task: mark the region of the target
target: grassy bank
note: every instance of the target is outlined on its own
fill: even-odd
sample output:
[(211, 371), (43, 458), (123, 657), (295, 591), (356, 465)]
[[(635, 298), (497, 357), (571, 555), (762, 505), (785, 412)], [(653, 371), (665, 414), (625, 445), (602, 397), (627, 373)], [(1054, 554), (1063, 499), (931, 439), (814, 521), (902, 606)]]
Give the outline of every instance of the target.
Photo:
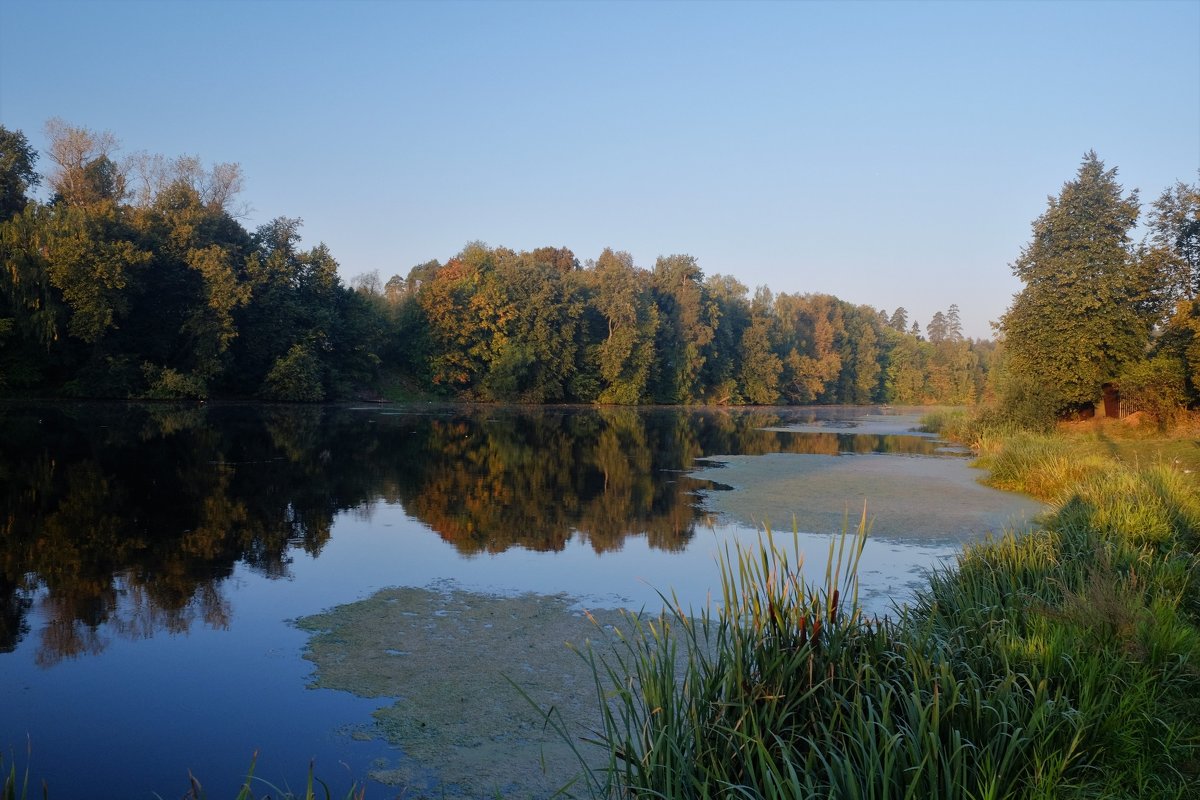
[(596, 742), (610, 754), (606, 767), (587, 774), (591, 796), (898, 798), (1193, 798), (1200, 780), (1200, 502), (1195, 479), (1172, 463), (1143, 463), (1106, 454), (1086, 437), (1040, 436), (993, 430), (976, 440), (996, 485), (1048, 499), (1053, 508), (1033, 534), (1005, 535), (965, 550), (954, 567), (933, 575), (927, 587), (897, 619), (865, 619), (853, 601), (853, 564), (862, 540), (851, 538), (837, 571), (820, 587), (805, 586), (797, 568), (798, 553), (765, 538), (761, 551), (731, 553), (725, 561), (723, 607), (693, 619), (682, 608), (631, 628), (610, 650), (591, 653), (607, 714)]
[[(365, 790), (353, 784), (344, 795), (335, 795), (325, 782), (314, 776), (313, 764), (310, 764), (304, 789), (300, 794), (286, 788), (280, 788), (254, 775), (256, 764), (252, 761), (243, 783), (234, 800), (331, 800), (338, 797), (348, 800), (365, 800)], [(19, 776), (15, 762), (9, 766), (6, 774), (3, 769), (3, 754), (0, 755), (0, 800), (31, 800), (35, 797), (50, 798), (48, 783), (43, 781), (35, 786), (31, 781), (28, 763), (23, 773)], [(182, 796), (182, 800), (205, 800), (209, 797), (198, 778), (188, 773), (188, 791)], [(119, 789), (113, 787), (96, 787), (100, 796), (110, 796)], [(162, 797), (154, 793), (155, 798)], [(27, 759), (32, 754), (27, 752)]]

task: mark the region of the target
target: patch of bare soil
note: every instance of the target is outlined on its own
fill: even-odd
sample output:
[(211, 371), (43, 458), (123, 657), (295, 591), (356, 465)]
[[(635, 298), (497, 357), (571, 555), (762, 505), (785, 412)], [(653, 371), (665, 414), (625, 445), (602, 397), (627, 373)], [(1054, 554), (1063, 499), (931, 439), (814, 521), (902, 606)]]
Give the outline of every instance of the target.
[[(383, 590), (367, 599), (296, 621), (300, 628), (313, 632), (305, 656), (316, 665), (312, 687), (339, 689), (364, 697), (395, 698), (395, 702), (375, 712), (374, 732), (403, 753), (393, 763), (378, 765), (371, 778), (404, 788), (403, 797), (474, 798), (502, 796), (547, 797), (580, 773), (580, 762), (570, 746), (544, 724), (544, 718), (522, 695), (522, 691), (542, 709), (554, 708), (579, 736), (598, 727), (599, 707), (591, 669), (577, 650), (605, 635), (597, 626), (620, 626), (624, 618), (619, 611), (582, 612), (567, 597), (531, 595), (499, 597), (448, 589), (399, 588)], [(578, 744), (583, 752), (597, 758), (604, 756), (595, 745)]]

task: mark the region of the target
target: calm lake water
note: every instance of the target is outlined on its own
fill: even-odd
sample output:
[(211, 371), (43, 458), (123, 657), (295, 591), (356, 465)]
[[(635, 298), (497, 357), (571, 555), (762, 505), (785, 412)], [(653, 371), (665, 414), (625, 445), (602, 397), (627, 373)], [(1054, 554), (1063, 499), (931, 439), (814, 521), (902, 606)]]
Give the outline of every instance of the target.
[[(779, 519), (784, 506), (794, 511), (806, 545), (821, 553), (848, 510), (855, 515), (874, 493), (885, 498), (872, 509), (884, 533), (869, 541), (863, 567), (864, 601), (878, 613), (906, 597), (922, 573), (986, 531), (967, 512), (980, 501), (945, 488), (974, 484), (966, 459), (928, 437), (907, 432), (917, 418), (838, 408), (727, 410), (421, 407), (330, 407), (0, 405), (0, 749), (23, 768), (30, 746), (33, 776), (48, 780), (51, 798), (182, 796), (192, 772), (211, 797), (232, 797), (255, 752), (261, 778), (300, 788), (310, 759), (334, 790), (366, 776), (374, 759), (394, 755), (385, 743), (352, 735), (382, 702), (309, 687), (314, 666), (301, 657), (307, 636), (290, 621), (395, 586), (451, 586), (492, 593), (568, 593), (586, 606), (658, 606), (657, 590), (676, 590), (684, 603), (699, 606), (718, 582), (714, 553), (733, 541), (754, 541), (756, 515), (735, 501), (771, 484), (760, 502)], [(1025, 518), (1038, 508), (1025, 498), (994, 493), (992, 514)], [(931, 520), (947, 510), (945, 524), (915, 525), (906, 503)], [(368, 798), (395, 797), (398, 790), (370, 783)]]

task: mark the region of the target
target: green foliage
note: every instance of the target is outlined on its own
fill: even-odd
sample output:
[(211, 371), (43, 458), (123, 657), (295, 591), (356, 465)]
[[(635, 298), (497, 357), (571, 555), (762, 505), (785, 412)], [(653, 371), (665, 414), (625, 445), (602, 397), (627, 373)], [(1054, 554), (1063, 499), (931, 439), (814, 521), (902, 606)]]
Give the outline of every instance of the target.
[[(113, 397), (201, 397), (211, 393), (252, 396), (262, 390), (272, 369), (279, 367), (265, 393), (312, 397), (348, 393), (376, 379), (389, 313), (340, 286), (333, 257), (322, 244), (306, 251), (298, 248), (300, 220), (278, 218), (251, 236), (227, 211), (241, 182), (237, 165), (219, 164), (207, 172), (194, 157), (166, 161), (156, 156), (141, 156), (119, 164), (113, 160), (116, 138), (55, 120), (49, 125), (54, 203), (30, 203), (0, 224), (0, 318), (12, 320), (0, 357), (7, 390)], [(310, 354), (319, 361), (320, 389), (287, 378), (289, 349), (298, 341), (311, 343)], [(131, 164), (139, 180), (137, 192), (127, 193), (125, 186)]]
[[(818, 294), (754, 294), (728, 275), (705, 277), (695, 257), (662, 256), (650, 271), (635, 265), (630, 254), (609, 249), (585, 266), (565, 247), (543, 247), (521, 253), (473, 242), (445, 264), (433, 260), (382, 283), (377, 274), (350, 289), (342, 285), (333, 256), (323, 244), (301, 248), (300, 219), (280, 217), (250, 233), (229, 213), (242, 179), (236, 163), (204, 168), (198, 158), (142, 155), (119, 160), (115, 136), (51, 119), (47, 126), (52, 203), (27, 202), (36, 156), (21, 133), (0, 128), (0, 181), (5, 191), (0, 219), (0, 319), (7, 320), (0, 362), (5, 391), (115, 396), (278, 396), (293, 346), (302, 341), (319, 365), (320, 388), (288, 386), (285, 395), (336, 397), (378, 392), (384, 374), (425, 394), (486, 401), (636, 403), (832, 403), (973, 404), (997, 392), (1011, 422), (1038, 428), (1095, 399), (1100, 385), (1146, 355), (1150, 325), (1163, 324), (1156, 351), (1184, 364), (1187, 402), (1200, 399), (1200, 204), (1196, 187), (1178, 183), (1155, 202), (1147, 242), (1135, 251), (1127, 236), (1138, 216), (1136, 195), (1126, 196), (1093, 153), (1035, 224), (1033, 240), (1012, 268), (1027, 285), (1004, 319), (1005, 355), (997, 358), (992, 344), (963, 338), (957, 305), (936, 313), (924, 329), (901, 307), (889, 313)], [(111, 361), (125, 370), (115, 378), (100, 374)], [(137, 373), (144, 362), (164, 370), (153, 375)]]
[(1051, 430), (1062, 413), (1061, 397), (1052, 388), (1043, 385), (1038, 375), (1015, 368), (1006, 342), (994, 371), (993, 379), (996, 397), (995, 414), (1015, 427), (1026, 430), (1043, 432)]
[(377, 394), (383, 374), (421, 393), (496, 402), (723, 403), (922, 401), (969, 397), (955, 388), (971, 378), (957, 362), (945, 366), (946, 379), (930, 392), (925, 354), (900, 366), (917, 337), (888, 327), (908, 314), (888, 319), (828, 296), (774, 296), (763, 287), (750, 301), (745, 287), (730, 277), (705, 277), (694, 257), (661, 257), (652, 271), (637, 267), (629, 254), (607, 250), (585, 269), (567, 248), (545, 247), (522, 253), (472, 242), (446, 264), (430, 261), (382, 284), (377, 275), (349, 289), (340, 283), (335, 259), (324, 245), (302, 249), (299, 219), (280, 217), (248, 233), (229, 212), (242, 179), (236, 163), (205, 168), (195, 156), (172, 159), (143, 154), (119, 160), (117, 137), (53, 119), (47, 125), (52, 203), (25, 203), (36, 156), (21, 133), (0, 132), (8, 207), (0, 219), (0, 319), (6, 320), (0, 359), (4, 391), (115, 397), (250, 396), (308, 398)]
[(532, 383), (537, 362), (530, 347), (511, 342), (500, 351), (490, 363), (488, 371), (481, 383), (483, 393), (490, 398), (498, 400), (514, 400), (522, 397), (522, 389)]
[(277, 360), (265, 378), (260, 394), (264, 399), (294, 402), (318, 402), (324, 399), (324, 391), (321, 375), (321, 365), (311, 347), (305, 344), (295, 344), (287, 352)]
[(655, 360), (655, 339), (660, 323), (660, 313), (650, 294), (648, 273), (634, 267), (632, 257), (627, 253), (605, 249), (588, 276), (591, 292), (590, 304), (602, 322), (602, 338), (594, 348), (600, 389), (596, 402), (604, 404), (632, 405), (644, 401), (648, 395), (650, 374)]
[(978, 394), (977, 366), (979, 362), (977, 353), (970, 343), (962, 336), (958, 307), (952, 304), (946, 314), (938, 311), (928, 327), (929, 340), (926, 349), (926, 385), (929, 396), (936, 397), (939, 401), (954, 405), (969, 405), (976, 401)]
[(1004, 448), (1021, 454), (1000, 465), (1005, 480), (1058, 497), (1057, 509), (1036, 532), (1006, 535), (965, 549), (954, 567), (940, 570), (895, 621), (864, 619), (853, 596), (859, 537), (845, 560), (832, 552), (824, 590), (808, 588), (794, 566), (799, 557), (782, 551), (767, 532), (759, 547), (722, 560), (722, 603), (695, 616), (667, 600), (669, 610), (651, 619), (633, 617), (608, 645), (584, 652), (593, 669), (604, 723), (595, 740), (608, 759), (585, 773), (585, 787), (593, 797), (691, 797), (980, 798), (1188, 797), (1200, 779), (1200, 604), (1200, 491), (1185, 475), (1164, 466), (1142, 471), (1103, 460), (1047, 486), (1044, 475), (1062, 474), (1070, 443), (1025, 438)]
[(1173, 358), (1183, 366), (1188, 403), (1193, 405), (1200, 401), (1200, 279), (1200, 184), (1187, 185), (1181, 182), (1164, 192), (1152, 205), (1149, 222), (1149, 245), (1143, 252), (1142, 259), (1145, 265), (1142, 272), (1157, 290), (1153, 307), (1164, 322), (1156, 347), (1158, 355)]
[(1125, 197), (1116, 179), (1116, 169), (1108, 170), (1093, 152), (1086, 154), (1074, 181), (1065, 184), (1059, 196), (1050, 199), (1047, 211), (1033, 223), (1033, 239), (1013, 265), (1013, 273), (1026, 284), (1001, 322), (1010, 372), (1015, 376), (1003, 400), (1009, 407), (1035, 406), (1017, 413), (1029, 417), (1041, 417), (1045, 408), (1054, 416), (1095, 401), (1102, 384), (1116, 377), (1126, 364), (1142, 355), (1154, 317), (1143, 310), (1150, 291), (1139, 273), (1129, 236), (1139, 213), (1136, 191)]
[(142, 370), (149, 388), (144, 395), (146, 399), (168, 400), (203, 399), (207, 397), (207, 387), (203, 379), (196, 375), (183, 374), (169, 367), (161, 367), (148, 363), (143, 363)]
[(576, 379), (581, 362), (579, 333), (584, 307), (580, 284), (565, 267), (575, 262), (566, 250), (544, 249), (530, 253), (517, 253), (501, 248), (493, 250), (475, 242), (423, 284), (417, 298), (429, 335), (431, 380), (434, 384), (453, 388), (471, 398), (535, 403), (574, 399), (570, 393), (580, 385)]
[(315, 402), (323, 398), (323, 390), (320, 379), (319, 364), (308, 346), (303, 344), (296, 344), (286, 353), (278, 358), (268, 372), (259, 391), (259, 395), (265, 399), (301, 402)]
[(839, 402), (854, 404), (868, 404), (879, 400), (882, 370), (880, 365), (879, 336), (880, 321), (874, 310), (864, 306), (845, 306), (843, 313), (845, 328), (838, 342), (842, 369), (839, 376), (837, 398)]
[(11, 131), (0, 124), (0, 223), (21, 212), (28, 202), (27, 192), (41, 181), (35, 167), (38, 154), (29, 144), (25, 135), (19, 131)]
[(1200, 184), (1187, 184), (1179, 182), (1163, 192), (1152, 205), (1148, 223), (1149, 230), (1148, 245), (1141, 257), (1145, 265), (1141, 273), (1155, 292), (1150, 300), (1150, 308), (1164, 318), (1169, 317), (1178, 303), (1185, 303), (1195, 300), (1200, 293)]
[(887, 401), (903, 405), (915, 405), (923, 403), (930, 394), (926, 388), (929, 345), (912, 336), (891, 329), (884, 331), (884, 340), (888, 355), (887, 364), (884, 377), (884, 396)]
[(743, 332), (740, 344), (740, 366), (738, 376), (743, 395), (748, 403), (766, 405), (776, 403), (779, 397), (778, 382), (783, 370), (783, 362), (771, 348), (769, 319), (756, 315)]
[(97, 212), (76, 208), (65, 208), (49, 218), (50, 228), (46, 247), (47, 271), (52, 285), (59, 290), (70, 311), (67, 327), (71, 334), (87, 343), (95, 343), (111, 328), (119, 324), (128, 312), (128, 295), (125, 291), (133, 270), (151, 260), (151, 254), (141, 249), (131, 240), (120, 219), (109, 209)]
[(61, 390), (65, 396), (84, 398), (93, 397), (115, 399), (127, 399), (140, 396), (143, 392), (145, 384), (145, 375), (138, 361), (131, 355), (110, 355), (95, 350), (93, 355), (74, 371), (71, 378), (62, 385)]
[(658, 259), (654, 268), (652, 282), (659, 323), (657, 327), (655, 343), (656, 362), (650, 377), (650, 391), (653, 398), (660, 403), (692, 404), (700, 401), (704, 395), (701, 379), (708, 357), (708, 347), (713, 341), (719, 322), (719, 311), (703, 281), (703, 275), (694, 256), (673, 255)]
[(1126, 366), (1119, 379), (1120, 392), (1128, 410), (1143, 412), (1151, 416), (1162, 430), (1170, 428), (1180, 420), (1186, 411), (1187, 389), (1187, 376), (1184, 363), (1168, 354), (1161, 354), (1153, 358), (1136, 361)]
[(842, 369), (842, 358), (836, 343), (844, 330), (842, 305), (837, 299), (827, 295), (811, 295), (795, 296), (781, 294), (776, 297), (777, 351), (782, 357), (783, 367), (781, 392), (789, 402), (801, 404), (828, 401), (837, 402), (830, 389)]

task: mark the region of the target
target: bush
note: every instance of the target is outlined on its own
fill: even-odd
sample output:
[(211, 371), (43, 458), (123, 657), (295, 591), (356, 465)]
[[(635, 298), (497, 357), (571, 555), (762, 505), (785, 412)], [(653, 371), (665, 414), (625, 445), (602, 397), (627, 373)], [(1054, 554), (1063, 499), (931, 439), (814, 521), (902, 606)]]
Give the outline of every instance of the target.
[(202, 378), (193, 374), (183, 374), (171, 368), (164, 368), (145, 362), (141, 367), (148, 385), (148, 390), (144, 396), (149, 399), (163, 400), (202, 399), (207, 397), (207, 386)]
[(321, 378), (321, 364), (309, 346), (298, 344), (292, 346), (288, 353), (277, 360), (265, 378), (260, 394), (264, 399), (294, 402), (319, 402), (324, 399), (325, 394)]
[(1050, 388), (1041, 384), (1033, 376), (1006, 374), (998, 393), (1000, 399), (994, 413), (1003, 423), (1019, 429), (1038, 431), (1049, 431), (1053, 428), (1064, 408), (1068, 405)]
[(1187, 388), (1186, 371), (1182, 362), (1167, 355), (1160, 355), (1153, 358), (1137, 362), (1126, 367), (1120, 378), (1120, 392), (1128, 410), (1144, 412), (1155, 419), (1161, 431), (1173, 426), (1186, 414)]

